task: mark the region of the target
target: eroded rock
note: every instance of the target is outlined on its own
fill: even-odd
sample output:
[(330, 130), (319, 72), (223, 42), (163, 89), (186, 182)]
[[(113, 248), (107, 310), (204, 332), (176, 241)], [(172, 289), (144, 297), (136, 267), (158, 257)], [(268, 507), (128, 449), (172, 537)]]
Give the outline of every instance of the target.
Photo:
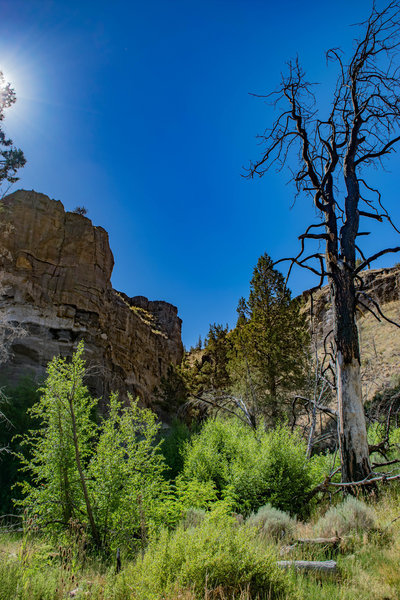
[(27, 335), (13, 343), (11, 359), (1, 367), (1, 373), (14, 382), (25, 372), (42, 378), (47, 363), (54, 355), (70, 356), (82, 338), (85, 342), (85, 352), (90, 374), (88, 382), (93, 392), (105, 401), (109, 393), (114, 390), (139, 396), (143, 404), (153, 406), (157, 396), (155, 391), (170, 363), (178, 364), (182, 360), (181, 321), (177, 315), (177, 308), (163, 301), (151, 301), (141, 296), (131, 298), (113, 289), (110, 280), (114, 262), (106, 231), (101, 227), (95, 227), (89, 219), (82, 215), (66, 212), (61, 202), (53, 200), (42, 194), (20, 190), (3, 199), (0, 217), (0, 264), (1, 274), (0, 315), (25, 327)]

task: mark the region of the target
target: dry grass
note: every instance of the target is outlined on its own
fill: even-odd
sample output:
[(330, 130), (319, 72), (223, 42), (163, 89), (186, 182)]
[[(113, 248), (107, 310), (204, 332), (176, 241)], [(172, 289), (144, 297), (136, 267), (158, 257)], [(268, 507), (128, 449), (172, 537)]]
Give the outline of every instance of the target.
[[(335, 578), (325, 578), (321, 576), (289, 573), (288, 577), (293, 580), (299, 600), (398, 600), (400, 596), (400, 491), (392, 487), (373, 505), (376, 521), (376, 530), (368, 535), (361, 533), (348, 546), (344, 545), (332, 556), (328, 556), (326, 549), (306, 547), (299, 547), (293, 555), (294, 559), (325, 560), (332, 557), (338, 562), (339, 576)], [(73, 561), (68, 565), (62, 566), (56, 553), (44, 541), (32, 541), (24, 545), (21, 538), (14, 535), (0, 535), (0, 600), (56, 600), (67, 597), (72, 589), (80, 589), (76, 597), (91, 600), (136, 600), (135, 583), (130, 577), (131, 568), (129, 562), (124, 562), (121, 574), (115, 575), (113, 566), (88, 561), (83, 567)], [(206, 583), (200, 595), (190, 588), (177, 587), (167, 595), (147, 600), (238, 600), (257, 600), (245, 589), (236, 591), (235, 595), (222, 588), (211, 589)], [(313, 523), (297, 524), (296, 534), (300, 537), (312, 537)], [(14, 576), (6, 596), (2, 595), (6, 573), (5, 564), (10, 566), (10, 577)], [(15, 566), (22, 561), (25, 566), (16, 579)], [(292, 591), (285, 600), (294, 600), (296, 596)], [(14, 595), (14, 588), (21, 585), (18, 595)]]

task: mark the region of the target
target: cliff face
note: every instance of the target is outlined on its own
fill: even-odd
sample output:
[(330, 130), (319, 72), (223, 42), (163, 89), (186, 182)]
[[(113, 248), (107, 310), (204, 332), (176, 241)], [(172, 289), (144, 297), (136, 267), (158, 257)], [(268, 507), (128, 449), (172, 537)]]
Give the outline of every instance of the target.
[(23, 325), (28, 334), (13, 343), (11, 360), (0, 369), (9, 379), (16, 380), (24, 371), (42, 377), (48, 361), (55, 355), (70, 356), (80, 339), (85, 341), (86, 358), (90, 373), (89, 384), (95, 394), (105, 399), (111, 390), (138, 395), (144, 404), (151, 405), (155, 402), (154, 390), (170, 364), (180, 362), (183, 352), (181, 337), (181, 320), (177, 317), (177, 308), (163, 301), (149, 301), (142, 296), (131, 298), (114, 290), (110, 281), (114, 260), (109, 245), (107, 232), (102, 227), (94, 227), (89, 219), (78, 214), (65, 212), (61, 202), (52, 200), (42, 194), (20, 190), (3, 199), (0, 217), (0, 268), (1, 274), (0, 317)]
[[(380, 322), (367, 309), (363, 309), (358, 312), (358, 324), (361, 354), (361, 369), (363, 384), (363, 392), (365, 400), (371, 399), (376, 391), (392, 384), (394, 380), (400, 376), (400, 332), (399, 328), (380, 317)], [(385, 316), (395, 322), (400, 323), (400, 265), (392, 268), (365, 270), (361, 274), (366, 292), (379, 304)], [(328, 285), (321, 290), (313, 294), (313, 330), (320, 349), (323, 341), (333, 327), (331, 306)], [(306, 302), (306, 310), (310, 315), (310, 292), (304, 292), (303, 296)], [(373, 304), (365, 300), (367, 305), (376, 312)]]

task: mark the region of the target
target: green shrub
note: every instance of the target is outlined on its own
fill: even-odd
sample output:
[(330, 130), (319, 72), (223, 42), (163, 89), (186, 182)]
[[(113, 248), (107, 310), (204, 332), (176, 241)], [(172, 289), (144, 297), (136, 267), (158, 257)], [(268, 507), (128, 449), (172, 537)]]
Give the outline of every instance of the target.
[(368, 444), (373, 445), (378, 444), (383, 441), (385, 436), (386, 426), (384, 423), (376, 422), (370, 425), (367, 432), (368, 436)]
[(293, 535), (296, 525), (296, 520), (294, 519), (288, 514), (271, 506), (269, 503), (259, 508), (257, 512), (252, 514), (247, 520), (247, 525), (251, 527), (255, 527), (259, 536), (263, 538), (278, 540), (284, 537), (288, 537)]
[(276, 557), (270, 548), (266, 548), (258, 539), (245, 528), (236, 526), (230, 518), (210, 518), (205, 519), (201, 525), (187, 529), (180, 527), (173, 533), (163, 532), (158, 540), (150, 545), (143, 558), (132, 568), (125, 571), (124, 578), (117, 582), (116, 597), (123, 597), (117, 586), (125, 586), (134, 592), (134, 597), (140, 600), (155, 600), (176, 593), (171, 597), (177, 597), (182, 590), (192, 590), (196, 598), (204, 598), (205, 590), (211, 592), (217, 588), (222, 597), (232, 598), (240, 595), (242, 590), (247, 590), (250, 596), (270, 600), (281, 598), (296, 598), (296, 594), (286, 575), (279, 570), (276, 564)]
[(29, 450), (28, 458), (20, 455), (24, 465), (23, 469), (31, 478), (23, 482), (22, 487), (25, 497), (17, 503), (24, 509), (29, 522), (56, 535), (69, 530), (76, 524), (84, 531), (84, 535), (99, 548), (111, 550), (118, 546), (128, 546), (131, 550), (143, 545), (152, 531), (178, 521), (181, 516), (174, 505), (176, 499), (164, 477), (165, 463), (157, 442), (159, 427), (154, 412), (140, 408), (132, 398), (124, 406), (116, 394), (111, 394), (108, 417), (98, 427), (91, 418), (96, 401), (91, 398), (83, 382), (85, 374), (84, 349), (81, 342), (71, 361), (56, 356), (47, 366), (48, 375), (39, 400), (29, 412), (40, 421), (41, 428), (25, 435), (23, 441)]
[(175, 488), (176, 490), (176, 501), (181, 508), (182, 514), (188, 509), (194, 508), (199, 509), (209, 509), (218, 499), (218, 494), (214, 482), (211, 480), (200, 481), (196, 478), (188, 480), (180, 476), (177, 479)]
[(324, 537), (332, 537), (336, 535), (343, 536), (352, 532), (362, 533), (370, 531), (375, 528), (376, 523), (374, 510), (362, 501), (350, 496), (341, 503), (336, 506), (329, 509), (323, 517), (319, 519), (315, 526), (316, 533)]
[(188, 529), (190, 527), (196, 527), (200, 525), (204, 520), (206, 513), (205, 509), (191, 508), (186, 511), (182, 520), (181, 524), (184, 529)]
[(274, 507), (293, 514), (301, 513), (304, 509), (308, 491), (321, 479), (315, 480), (313, 474), (314, 459), (305, 461), (305, 443), (296, 432), (292, 434), (285, 425), (267, 432), (261, 427), (255, 432), (248, 426), (235, 419), (207, 420), (200, 433), (194, 436), (184, 449), (184, 464), (182, 476), (186, 481), (196, 480), (204, 482), (212, 481), (220, 497), (228, 492), (236, 501), (236, 510), (241, 513), (248, 514), (269, 502)]
[(188, 426), (184, 423), (178, 420), (175, 420), (167, 431), (162, 431), (162, 440), (161, 451), (164, 457), (167, 469), (166, 470), (166, 478), (175, 479), (182, 470), (183, 466), (183, 459), (182, 452), (185, 442), (189, 441), (192, 434)]
[[(400, 428), (390, 427), (388, 438), (389, 446), (385, 452), (387, 461), (400, 460)], [(386, 423), (376, 422), (369, 426), (368, 431), (368, 443), (371, 445), (377, 445), (385, 440), (386, 436)], [(385, 462), (385, 460), (380, 453), (376, 452), (372, 454), (372, 460), (377, 463)], [(379, 471), (388, 472), (393, 468), (390, 466), (379, 467)]]

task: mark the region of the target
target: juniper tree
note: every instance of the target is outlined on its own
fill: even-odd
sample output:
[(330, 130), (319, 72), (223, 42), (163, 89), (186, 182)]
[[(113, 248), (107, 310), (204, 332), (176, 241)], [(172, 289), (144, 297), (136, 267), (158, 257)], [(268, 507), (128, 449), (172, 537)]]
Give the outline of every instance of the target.
[(248, 397), (253, 397), (253, 402), (275, 419), (282, 413), (282, 402), (284, 393), (290, 390), (298, 390), (303, 382), (308, 356), (308, 334), (305, 319), (300, 310), (299, 300), (293, 300), (282, 274), (274, 268), (272, 260), (266, 253), (259, 258), (250, 283), (249, 300), (241, 299), (237, 308), (239, 316), (237, 325), (231, 336), (234, 348), (230, 363), (231, 373), (236, 373), (236, 377), (246, 381), (249, 390)]

